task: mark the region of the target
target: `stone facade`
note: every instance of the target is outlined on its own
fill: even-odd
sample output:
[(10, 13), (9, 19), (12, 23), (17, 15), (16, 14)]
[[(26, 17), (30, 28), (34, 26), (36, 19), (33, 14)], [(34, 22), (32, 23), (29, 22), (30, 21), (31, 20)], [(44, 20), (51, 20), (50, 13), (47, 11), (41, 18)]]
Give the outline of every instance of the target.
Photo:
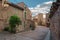
[(46, 19), (47, 18), (43, 18), (43, 15), (46, 17), (46, 14), (40, 13), (39, 14), (33, 17), (33, 19), (37, 25), (41, 25), (45, 26), (46, 24)]
[(59, 35), (60, 37), (60, 28), (59, 30), (60, 26), (60, 17), (59, 19), (60, 15), (60, 10), (59, 12), (60, 8), (59, 7), (58, 11), (56, 11), (54, 15), (50, 20), (50, 27), (52, 38), (52, 40), (60, 40)]
[(51, 13), (46, 13), (46, 25), (48, 28), (50, 24), (49, 19), (49, 14)]
[(60, 3), (59, 1), (58, 3), (58, 0), (55, 2), (53, 2), (50, 12), (49, 21), (50, 19), (50, 26), (51, 36), (51, 40), (60, 40), (60, 5), (59, 7)]
[[(31, 11), (28, 9), (28, 7), (26, 7), (26, 20), (25, 20), (25, 14), (24, 14), (24, 11), (25, 9), (24, 9), (24, 6), (25, 4), (22, 2), (21, 3), (16, 5), (16, 4), (13, 4), (13, 3), (8, 3), (8, 2), (6, 4), (9, 5), (8, 7), (4, 7), (4, 6), (2, 6), (2, 1), (0, 1), (0, 30), (4, 29), (4, 27), (6, 27), (8, 25), (8, 21), (11, 15), (12, 16), (12, 15), (17, 15), (18, 17), (20, 17), (21, 20), (22, 22), (22, 25), (19, 26), (19, 28), (18, 28), (21, 31), (21, 30), (24, 30), (24, 25), (27, 27), (29, 27), (31, 25), (27, 24), (27, 22), (25, 22), (25, 24), (24, 24), (24, 21), (31, 20), (31, 18), (32, 16), (31, 16)], [(19, 5), (20, 5), (20, 6)], [(28, 26), (27, 26), (28, 25)]]
[(39, 13), (41, 14), (38, 14), (38, 25), (44, 25), (43, 20), (43, 13)]

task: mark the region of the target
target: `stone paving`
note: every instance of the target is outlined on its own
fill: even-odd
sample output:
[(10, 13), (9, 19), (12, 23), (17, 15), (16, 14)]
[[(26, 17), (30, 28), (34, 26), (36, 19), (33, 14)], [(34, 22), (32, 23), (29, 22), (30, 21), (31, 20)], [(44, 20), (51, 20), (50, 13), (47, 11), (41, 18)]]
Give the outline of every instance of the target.
[(21, 32), (16, 34), (12, 34), (7, 32), (0, 32), (0, 40), (44, 40), (46, 36), (48, 33), (49, 29), (47, 27), (41, 26), (37, 26), (35, 30), (33, 31), (29, 30), (31, 31)]

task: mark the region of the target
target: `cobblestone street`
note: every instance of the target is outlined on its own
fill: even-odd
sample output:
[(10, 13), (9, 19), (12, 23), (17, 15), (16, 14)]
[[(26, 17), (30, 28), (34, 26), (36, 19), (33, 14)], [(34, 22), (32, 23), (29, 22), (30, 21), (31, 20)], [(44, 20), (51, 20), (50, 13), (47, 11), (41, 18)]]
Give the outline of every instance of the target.
[(11, 34), (7, 32), (1, 32), (0, 35), (0, 40), (46, 40), (46, 37), (49, 31), (49, 29), (43, 26), (37, 26), (35, 30), (33, 31), (28, 31), (15, 34)]

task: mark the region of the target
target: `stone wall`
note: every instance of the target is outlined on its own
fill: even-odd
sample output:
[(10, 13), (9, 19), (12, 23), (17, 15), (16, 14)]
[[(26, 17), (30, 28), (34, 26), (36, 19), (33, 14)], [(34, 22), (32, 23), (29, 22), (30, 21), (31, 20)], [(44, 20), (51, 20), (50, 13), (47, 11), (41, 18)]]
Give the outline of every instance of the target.
[(54, 14), (52, 18), (50, 18), (50, 24), (51, 36), (51, 40), (60, 40), (60, 6), (58, 9)]
[[(24, 16), (24, 10), (21, 10), (11, 6), (5, 7), (6, 8), (2, 7), (1, 2), (0, 2), (0, 19), (2, 19), (0, 20), (0, 29), (3, 29), (6, 25), (3, 24), (8, 24), (9, 19), (12, 15), (17, 15), (18, 17), (20, 17), (21, 20), (22, 22), (22, 25), (19, 26), (19, 28), (21, 28), (22, 31), (24, 29), (24, 21), (26, 21)], [(32, 16), (31, 16), (31, 11), (27, 8), (26, 19), (28, 19), (31, 20), (31, 18)], [(1, 21), (1, 20), (5, 20), (5, 21)], [(27, 16), (28, 14), (29, 16)], [(2, 9), (4, 9), (2, 10)], [(1, 26), (1, 25), (3, 25)], [(4, 26), (2, 27), (2, 26)], [(22, 5), (21, 5), (22, 6)], [(29, 26), (28, 26), (29, 27)], [(20, 30), (20, 29), (19, 30)]]

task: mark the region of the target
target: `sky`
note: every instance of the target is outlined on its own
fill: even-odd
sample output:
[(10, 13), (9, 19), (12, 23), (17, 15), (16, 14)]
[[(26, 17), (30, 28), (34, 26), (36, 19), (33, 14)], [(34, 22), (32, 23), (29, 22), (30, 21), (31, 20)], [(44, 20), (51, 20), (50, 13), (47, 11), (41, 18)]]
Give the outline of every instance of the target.
[(31, 11), (32, 12), (32, 16), (34, 16), (40, 13), (48, 13), (50, 11), (50, 7), (51, 7), (53, 1), (56, 1), (54, 0), (10, 0), (8, 1), (16, 4), (20, 2), (24, 2), (28, 7)]

